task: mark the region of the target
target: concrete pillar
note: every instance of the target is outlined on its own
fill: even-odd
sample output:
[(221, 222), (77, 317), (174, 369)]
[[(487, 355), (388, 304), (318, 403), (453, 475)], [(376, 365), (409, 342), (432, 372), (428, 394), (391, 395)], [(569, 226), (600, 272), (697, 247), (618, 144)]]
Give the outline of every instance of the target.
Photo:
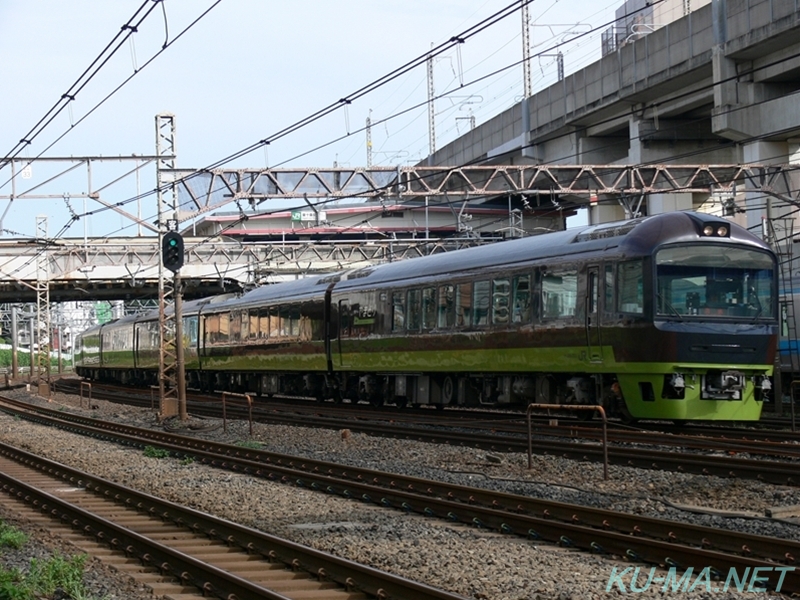
[(595, 225), (617, 221), (621, 221), (627, 219), (625, 211), (615, 198), (599, 198), (598, 201), (591, 203), (588, 211), (588, 221), (590, 225)]
[(652, 215), (664, 213), (668, 212), (692, 210), (694, 208), (693, 203), (693, 197), (692, 193), (664, 193), (660, 194), (652, 194), (647, 197), (647, 214)]

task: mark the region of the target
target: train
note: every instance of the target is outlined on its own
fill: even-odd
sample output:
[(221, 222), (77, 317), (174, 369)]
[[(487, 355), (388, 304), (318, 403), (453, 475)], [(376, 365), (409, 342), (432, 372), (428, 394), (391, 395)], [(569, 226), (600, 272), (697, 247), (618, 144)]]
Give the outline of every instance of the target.
[[(612, 223), (587, 226), (263, 286), (238, 296), (224, 295), (183, 303), (181, 318), (186, 386), (198, 389), (250, 393), (263, 400), (274, 395), (401, 406), (486, 406), (526, 410), (529, 405), (603, 406), (607, 413), (629, 419), (756, 421), (769, 398), (779, 336), (777, 258), (768, 245), (742, 227), (721, 218), (697, 212), (673, 212)], [(149, 385), (158, 384), (159, 334), (158, 310), (89, 328), (75, 338), (75, 371), (90, 380)]]

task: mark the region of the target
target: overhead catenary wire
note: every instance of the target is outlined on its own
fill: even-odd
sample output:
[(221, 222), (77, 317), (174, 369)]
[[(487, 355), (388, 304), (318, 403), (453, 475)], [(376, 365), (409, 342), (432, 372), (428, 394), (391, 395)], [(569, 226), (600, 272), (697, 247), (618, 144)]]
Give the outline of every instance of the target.
[[(121, 33), (117, 34), (109, 44), (72, 86), (62, 97), (17, 144), (0, 162), (0, 171), (4, 168), (26, 148), (62, 111), (74, 101), (77, 95), (120, 48), (138, 29), (142, 23), (163, 0), (146, 0), (140, 9), (152, 2), (152, 6), (143, 17), (134, 24), (130, 24), (138, 12), (120, 29), (129, 33), (123, 39), (119, 40)], [(161, 49), (137, 69), (97, 103), (79, 119), (38, 153), (35, 158), (39, 158), (70, 133), (76, 127), (103, 105), (177, 41), (223, 0), (216, 0), (213, 4), (197, 17), (172, 40), (167, 39)], [(11, 182), (13, 175), (0, 185), (1, 190)], [(118, 41), (112, 52), (108, 53), (108, 48), (116, 41)], [(91, 69), (91, 75), (86, 75)]]
[[(96, 211), (91, 211), (85, 214), (89, 215), (98, 213), (108, 209), (103, 208)], [(114, 205), (115, 206), (120, 206), (124, 205), (126, 201), (122, 201), (124, 202), (119, 202)], [(486, 77), (482, 77), (482, 78), (477, 79), (474, 81), (479, 81), (483, 79), (486, 79)], [(368, 89), (369, 87), (370, 86), (365, 86), (362, 90)], [(426, 53), (423, 57), (427, 57), (430, 53)], [(357, 131), (353, 131), (350, 135), (357, 133)], [(518, 3), (515, 3), (514, 6), (519, 6)], [(143, 197), (138, 195), (136, 199)], [(514, 65), (520, 64), (519, 63), (519, 62), (514, 63)], [(291, 125), (290, 128), (281, 131), (286, 131), (292, 127)], [(154, 192), (150, 192), (146, 195), (152, 194)], [(601, 27), (605, 27), (607, 25), (605, 25)], [(397, 71), (396, 69), (393, 73)], [(287, 210), (285, 209), (280, 209), (283, 210)], [(135, 199), (131, 199), (131, 201), (133, 200)], [(535, 58), (535, 55), (534, 57), (531, 58)], [(470, 82), (473, 83), (475, 82)]]

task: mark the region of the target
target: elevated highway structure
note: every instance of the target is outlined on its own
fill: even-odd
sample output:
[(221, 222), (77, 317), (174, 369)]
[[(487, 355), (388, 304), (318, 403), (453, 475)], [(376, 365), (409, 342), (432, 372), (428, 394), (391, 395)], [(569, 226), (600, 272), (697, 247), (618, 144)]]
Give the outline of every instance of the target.
[[(596, 170), (613, 165), (673, 166), (682, 164), (731, 165), (780, 165), (787, 177), (784, 192), (776, 195), (750, 181), (720, 197), (720, 188), (701, 192), (692, 189), (656, 190), (634, 197), (635, 189), (622, 196), (604, 192), (567, 195), (567, 200), (588, 207), (596, 195), (599, 201), (591, 205), (590, 222), (600, 223), (627, 217), (632, 210), (648, 214), (679, 209), (698, 209), (716, 200), (718, 210), (726, 199), (747, 211), (740, 219), (747, 226), (758, 227), (763, 216), (780, 217), (795, 214), (800, 178), (795, 168), (800, 164), (800, 2), (796, 0), (714, 0), (707, 5), (603, 56), (600, 60), (529, 97), (435, 152), (427, 161), (427, 165), (487, 164), (590, 165)], [(773, 205), (766, 198), (779, 199)]]

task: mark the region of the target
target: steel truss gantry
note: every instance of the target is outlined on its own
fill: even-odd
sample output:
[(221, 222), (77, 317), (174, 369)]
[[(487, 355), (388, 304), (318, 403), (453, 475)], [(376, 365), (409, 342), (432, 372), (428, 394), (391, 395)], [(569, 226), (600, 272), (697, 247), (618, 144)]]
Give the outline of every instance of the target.
[(651, 165), (513, 165), (450, 167), (424, 167), (420, 166), (316, 169), (309, 168), (192, 170), (178, 169), (171, 172), (178, 196), (180, 220), (188, 220), (236, 201), (246, 201), (252, 206), (273, 199), (315, 199), (334, 200), (347, 198), (407, 200), (427, 198), (433, 203), (469, 199), (492, 198), (511, 194), (532, 198), (534, 207), (538, 198), (568, 197), (576, 204), (589, 204), (591, 195), (618, 199), (637, 195), (671, 193), (735, 193), (739, 191), (759, 191), (794, 205), (800, 204), (800, 171), (797, 165), (682, 165), (660, 164)]

